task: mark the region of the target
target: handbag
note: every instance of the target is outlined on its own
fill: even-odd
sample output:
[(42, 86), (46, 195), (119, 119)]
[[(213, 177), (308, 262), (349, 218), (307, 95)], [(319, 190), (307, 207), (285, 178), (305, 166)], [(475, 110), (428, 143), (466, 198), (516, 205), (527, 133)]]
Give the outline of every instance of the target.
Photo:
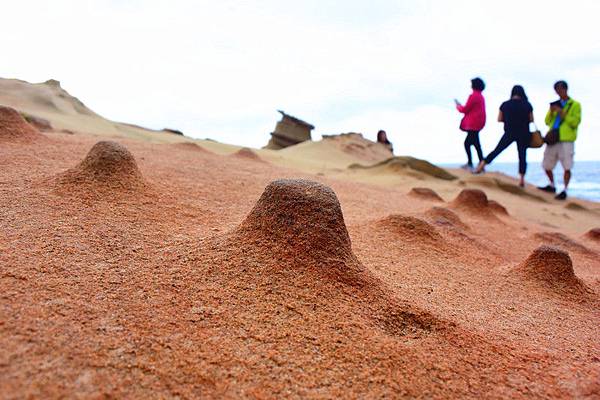
[(558, 129), (550, 129), (546, 135), (545, 136), (543, 140), (547, 145), (553, 145), (559, 142), (559, 133)]
[(539, 129), (538, 129), (536, 124), (534, 122), (534, 126), (535, 130), (531, 132), (531, 137), (529, 147), (532, 148), (538, 148), (542, 147), (544, 143), (544, 139)]

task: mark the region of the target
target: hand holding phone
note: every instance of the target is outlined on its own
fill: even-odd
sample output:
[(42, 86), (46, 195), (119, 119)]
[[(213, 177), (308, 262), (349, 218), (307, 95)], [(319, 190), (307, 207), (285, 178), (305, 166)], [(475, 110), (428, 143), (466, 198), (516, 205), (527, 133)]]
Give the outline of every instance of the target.
[(460, 102), (456, 99), (454, 99), (455, 105), (458, 106), (460, 105)]

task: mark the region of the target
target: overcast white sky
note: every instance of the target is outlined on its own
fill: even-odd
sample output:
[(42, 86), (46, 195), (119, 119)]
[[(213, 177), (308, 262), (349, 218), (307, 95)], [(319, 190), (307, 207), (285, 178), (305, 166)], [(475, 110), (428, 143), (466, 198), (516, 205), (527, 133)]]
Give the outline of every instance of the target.
[[(387, 130), (398, 154), (408, 154), (438, 162), (464, 162), (463, 133), (457, 129), (461, 116), (454, 110), (453, 97), (464, 102), (470, 92), (470, 79), (480, 75), (487, 83), (488, 124), (481, 134), (485, 153), (491, 151), (502, 133), (502, 126), (495, 122), (499, 105), (507, 99), (513, 84), (522, 84), (527, 91), (541, 126), (549, 102), (556, 98), (551, 85), (560, 78), (569, 81), (572, 97), (582, 102), (583, 118), (576, 147), (577, 159), (600, 159), (600, 1), (456, 1), (310, 0), (236, 1), (136, 0), (108, 1), (63, 0), (43, 1), (20, 0), (3, 3), (0, 30), (0, 76), (38, 82), (53, 78), (61, 81), (63, 87), (95, 111), (111, 119), (158, 128), (169, 127), (182, 130), (188, 135), (255, 147), (266, 144), (282, 109), (317, 126), (314, 135), (360, 131), (373, 140), (378, 129)], [(497, 161), (516, 161), (516, 148), (509, 148)], [(541, 150), (531, 150), (528, 157), (533, 160), (541, 159)]]

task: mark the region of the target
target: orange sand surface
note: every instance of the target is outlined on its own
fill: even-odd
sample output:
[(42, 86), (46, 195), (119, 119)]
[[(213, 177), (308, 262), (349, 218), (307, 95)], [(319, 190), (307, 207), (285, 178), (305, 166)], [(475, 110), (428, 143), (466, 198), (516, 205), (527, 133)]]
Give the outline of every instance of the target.
[[(361, 154), (355, 161), (369, 159), (355, 137), (350, 147), (335, 141), (335, 151), (346, 152), (337, 165), (334, 157), (318, 164), (318, 157), (328, 149), (326, 140), (276, 152), (250, 149), (213, 151), (219, 144), (166, 143), (55, 132), (39, 133), (6, 108), (0, 111), (0, 398), (42, 398), (600, 398), (600, 239), (598, 203), (573, 200), (569, 208), (530, 188), (520, 192), (510, 179), (493, 174), (475, 178), (454, 170), (459, 179), (445, 181), (408, 167), (347, 169), (354, 150)], [(310, 149), (302, 162), (302, 148)]]

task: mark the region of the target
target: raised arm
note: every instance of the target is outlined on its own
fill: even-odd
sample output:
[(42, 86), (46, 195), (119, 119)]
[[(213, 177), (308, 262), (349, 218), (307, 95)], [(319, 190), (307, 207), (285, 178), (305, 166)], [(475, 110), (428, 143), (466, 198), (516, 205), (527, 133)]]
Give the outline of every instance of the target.
[(465, 114), (469, 112), (474, 106), (474, 102), (473, 95), (470, 95), (465, 105), (464, 106), (459, 104), (456, 107), (458, 111)]

